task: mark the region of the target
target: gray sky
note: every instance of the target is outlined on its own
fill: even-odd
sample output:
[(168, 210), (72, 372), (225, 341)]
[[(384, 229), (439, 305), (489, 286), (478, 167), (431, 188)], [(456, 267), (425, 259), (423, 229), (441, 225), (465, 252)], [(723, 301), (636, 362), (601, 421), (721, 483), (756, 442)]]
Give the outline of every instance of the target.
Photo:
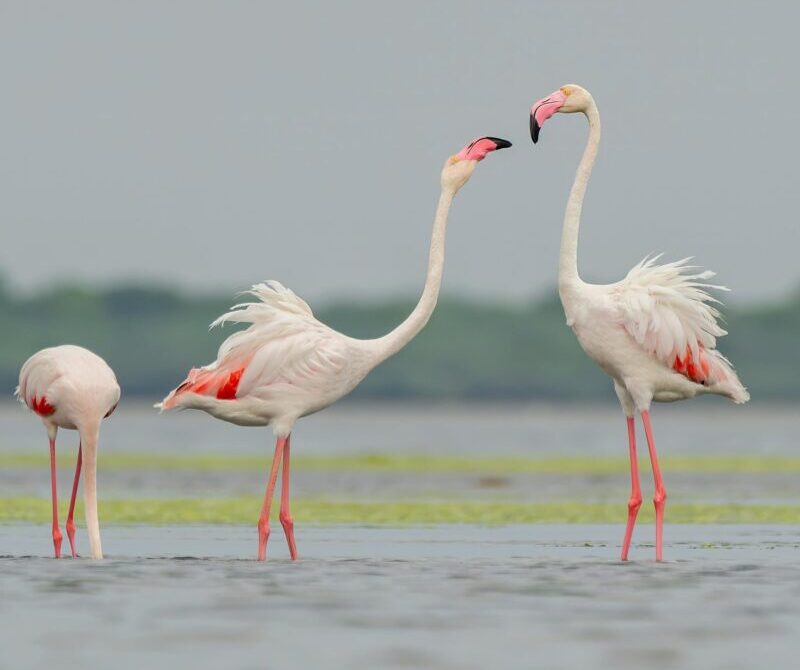
[(668, 2), (399, 2), (393, 3), (11, 2), (0, 3), (0, 176), (0, 269), (21, 289), (69, 277), (96, 281), (135, 278), (232, 293), (258, 280), (275, 277), (312, 301), (338, 296), (412, 295), (421, 289), (442, 161), (476, 135), (497, 135), (514, 141), (515, 147), (487, 158), (458, 197), (450, 219), (444, 291), (520, 299), (554, 285), (563, 205), (587, 134), (584, 120), (576, 116), (557, 116), (547, 124), (535, 149), (527, 133), (530, 104), (565, 83), (581, 83), (595, 94), (603, 121), (603, 144), (585, 204), (580, 252), (584, 279), (616, 280), (647, 252), (664, 251), (671, 258), (693, 255), (745, 300), (781, 295), (799, 285), (797, 204), (799, 12), (797, 3)]

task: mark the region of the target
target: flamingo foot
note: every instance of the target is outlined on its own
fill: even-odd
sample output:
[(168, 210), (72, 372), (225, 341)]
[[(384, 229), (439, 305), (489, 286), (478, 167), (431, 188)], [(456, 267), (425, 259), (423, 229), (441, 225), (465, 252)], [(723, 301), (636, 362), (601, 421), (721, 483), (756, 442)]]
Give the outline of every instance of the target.
[(52, 534), (55, 556), (56, 560), (61, 558), (61, 548), (63, 536), (60, 530), (56, 525), (53, 528)]
[(80, 477), (82, 465), (82, 445), (79, 444), (76, 466), (66, 524), (66, 529), (70, 544), (72, 558), (78, 558), (75, 543), (75, 532), (74, 513), (76, 498)]
[(270, 527), (268, 521), (262, 517), (258, 524), (258, 531), (259, 541), (257, 559), (259, 561), (266, 561), (266, 549), (268, 540), (270, 533)]
[(658, 461), (655, 442), (653, 436), (652, 427), (648, 411), (644, 410), (641, 414), (645, 430), (653, 473), (655, 486), (655, 494), (653, 499), (655, 508), (656, 534), (656, 561), (660, 563), (663, 559), (663, 525), (665, 504), (667, 496), (663, 482)]
[(289, 549), (290, 555), (292, 560), (297, 560), (298, 556), (294, 534), (294, 525), (293, 518), (289, 515), (280, 514), (280, 521), (283, 527)]
[(627, 561), (633, 530), (642, 501), (641, 497), (630, 497), (628, 504), (628, 519), (625, 532), (621, 554), (621, 561)]
[(283, 467), (281, 491), (281, 504), (279, 518), (284, 530), (290, 554), (292, 560), (297, 560), (297, 550), (294, 535), (294, 523), (290, 508), (290, 436), (287, 436), (283, 447)]
[(629, 443), (629, 451), (631, 475), (631, 495), (628, 502), (628, 519), (622, 547), (621, 556), (621, 561), (627, 561), (633, 531), (637, 516), (642, 503), (642, 498), (639, 479), (635, 435), (635, 425), (633, 417), (627, 417), (627, 423)]
[(660, 563), (663, 559), (663, 526), (664, 512), (666, 500), (666, 490), (661, 489), (656, 492), (654, 500), (656, 523), (656, 561)]
[(66, 523), (66, 530), (70, 545), (72, 559), (79, 557), (76, 551), (75, 540), (75, 532), (76, 528), (73, 519), (68, 519)]
[(273, 459), (266, 491), (258, 524), (259, 544), (257, 560), (262, 561), (266, 561), (266, 547), (270, 532), (269, 522), (272, 499), (277, 479), (278, 470), (280, 466), (284, 448), (288, 438), (282, 437), (278, 437), (276, 444), (275, 453)]
[(52, 507), (52, 538), (54, 547), (55, 557), (57, 559), (61, 558), (61, 546), (63, 537), (59, 527), (58, 519), (57, 496), (56, 456), (55, 451), (55, 436), (50, 436), (50, 463), (51, 485)]

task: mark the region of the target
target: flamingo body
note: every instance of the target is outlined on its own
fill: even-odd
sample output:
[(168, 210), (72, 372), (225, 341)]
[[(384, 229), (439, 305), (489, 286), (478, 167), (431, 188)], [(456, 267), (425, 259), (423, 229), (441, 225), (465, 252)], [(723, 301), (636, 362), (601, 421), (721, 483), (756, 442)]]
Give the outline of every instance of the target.
[(249, 293), (258, 300), (237, 305), (212, 323), (212, 327), (230, 322), (247, 324), (247, 328), (231, 335), (223, 342), (213, 363), (190, 371), (186, 380), (156, 406), (162, 410), (181, 409), (199, 409), (225, 421), (244, 426), (271, 426), (276, 437), (276, 446), (258, 525), (258, 560), (264, 560), (270, 531), (269, 514), (280, 465), (283, 461), (280, 516), (292, 559), (297, 557), (293, 521), (289, 507), (290, 435), (297, 419), (321, 410), (351, 392), (372, 369), (404, 347), (427, 323), (436, 305), (443, 271), (445, 234), (448, 215), (454, 196), (473, 174), (476, 165), (490, 152), (511, 146), (508, 141), (484, 136), (475, 140), (447, 160), (441, 174), (441, 193), (434, 222), (426, 283), (419, 302), (407, 319), (387, 335), (373, 340), (358, 340), (339, 333), (316, 319), (307, 303), (277, 281), (270, 281), (253, 286)]
[(85, 463), (84, 497), (87, 529), (93, 558), (102, 558), (96, 496), (96, 460), (100, 422), (113, 412), (119, 401), (121, 393), (114, 373), (104, 360), (87, 349), (72, 345), (64, 345), (41, 350), (29, 358), (22, 367), (15, 393), (20, 400), (40, 417), (48, 432), (51, 454), (51, 483), (53, 502), (53, 538), (56, 558), (60, 558), (61, 533), (58, 526), (55, 458), (55, 440), (59, 428), (79, 430), (81, 442), (67, 521), (67, 529), (73, 557), (77, 555), (75, 550), (73, 513), (82, 464)]
[(567, 321), (585, 352), (630, 395), (635, 407), (646, 409), (650, 401), (671, 402), (710, 393), (725, 396), (737, 403), (746, 402), (750, 397), (730, 363), (716, 348), (716, 338), (726, 333), (717, 323), (718, 311), (711, 305), (716, 300), (706, 291), (717, 287), (702, 282), (714, 275), (710, 272), (697, 273), (683, 261), (657, 266), (656, 259), (646, 259), (634, 267), (623, 280), (610, 285), (580, 284), (573, 289), (565, 288), (561, 293)]
[(305, 302), (276, 280), (253, 286), (250, 293), (260, 301), (240, 304), (213, 322), (212, 327), (230, 322), (250, 324), (247, 329), (233, 334), (223, 342), (214, 363), (190, 372), (186, 380), (162, 402), (162, 409), (183, 408), (200, 409), (218, 418), (238, 425), (253, 426), (271, 425), (276, 435), (288, 434), (297, 419), (325, 408), (354, 389), (373, 367), (381, 361), (381, 348), (376, 340), (359, 340), (343, 335), (317, 320)]
[(564, 218), (559, 265), (559, 292), (567, 320), (583, 349), (613, 380), (615, 390), (627, 419), (631, 470), (631, 495), (628, 505), (629, 513), (621, 554), (622, 560), (627, 560), (633, 529), (642, 500), (636, 454), (634, 414), (639, 411), (643, 421), (655, 484), (654, 502), (656, 515), (656, 559), (661, 561), (663, 550), (663, 519), (666, 497), (657, 456), (649, 412), (652, 401), (671, 402), (710, 393), (727, 397), (736, 403), (748, 402), (749, 395), (729, 361), (716, 348), (717, 338), (726, 334), (716, 321), (720, 315), (710, 291), (728, 289), (707, 283), (715, 273), (697, 269), (687, 264), (688, 259), (658, 265), (659, 257), (647, 258), (632, 268), (624, 279), (613, 284), (601, 285), (585, 283), (578, 274), (577, 254), (580, 219), (584, 197), (600, 143), (600, 115), (591, 94), (579, 86), (570, 83), (532, 105), (530, 117), (531, 138), (537, 143), (542, 125), (557, 112), (585, 114), (589, 124), (589, 137), (570, 192)]
[(119, 401), (121, 392), (114, 372), (103, 359), (87, 349), (73, 345), (62, 345), (41, 350), (29, 358), (22, 366), (19, 377), (19, 385), (15, 393), (20, 400), (41, 417), (49, 432), (53, 428), (76, 429), (110, 413)]

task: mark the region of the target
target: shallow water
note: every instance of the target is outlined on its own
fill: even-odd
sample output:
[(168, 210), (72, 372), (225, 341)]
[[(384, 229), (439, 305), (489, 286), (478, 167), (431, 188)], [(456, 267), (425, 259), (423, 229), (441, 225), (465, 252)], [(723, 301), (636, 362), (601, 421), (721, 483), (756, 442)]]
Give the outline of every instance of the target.
[[(800, 527), (666, 526), (666, 564), (653, 563), (652, 525), (638, 526), (631, 564), (617, 562), (629, 484), (627, 469), (609, 475), (337, 472), (305, 471), (293, 468), (293, 495), (374, 500), (472, 499), (612, 501), (620, 503), (620, 521), (612, 526), (549, 525), (494, 527), (456, 525), (425, 528), (297, 527), (301, 562), (290, 563), (279, 524), (273, 527), (268, 564), (255, 563), (256, 527), (102, 527), (106, 562), (49, 560), (52, 548), (48, 526), (0, 525), (0, 668), (84, 667), (256, 668), (586, 668), (792, 668), (800, 652)], [(405, 453), (626, 456), (625, 424), (616, 406), (581, 408), (526, 406), (414, 408), (343, 404), (300, 422), (293, 439), (294, 454)], [(712, 401), (657, 407), (653, 421), (661, 454), (795, 454), (800, 415), (791, 410), (728, 406)], [(103, 427), (100, 450), (184, 453), (271, 453), (272, 442), (269, 430), (237, 428), (195, 413), (159, 416), (154, 410), (132, 403), (122, 406)], [(137, 497), (260, 495), (265, 472), (108, 471), (101, 472), (100, 497)], [(799, 503), (800, 477), (795, 473), (692, 474), (664, 471), (671, 501)], [(0, 405), (0, 451), (47, 450), (46, 436), (37, 419), (16, 405)], [(0, 495), (50, 495), (47, 469), (21, 468), (0, 473)], [(61, 503), (68, 492), (77, 440), (73, 432), (59, 436)], [(79, 529), (79, 548), (87, 551), (85, 530)], [(643, 477), (644, 498), (649, 498), (650, 477)]]
[[(365, 405), (346, 401), (300, 421), (293, 434), (294, 454), (325, 454), (373, 452), (429, 452), (439, 454), (501, 454), (530, 456), (559, 455), (627, 456), (627, 435), (624, 417), (614, 404), (595, 406), (520, 404), (478, 405), (474, 404), (419, 406), (381, 404)], [(659, 404), (652, 413), (655, 436), (662, 454), (797, 454), (797, 436), (800, 432), (800, 415), (795, 408), (767, 408), (753, 404), (734, 406), (714, 398), (705, 398), (693, 403)], [(139, 402), (122, 402), (116, 412), (102, 425), (101, 450), (194, 453), (271, 453), (274, 445), (270, 429), (236, 427), (195, 411), (162, 414)], [(16, 403), (0, 404), (0, 450), (14, 451), (29, 448), (47, 452), (47, 439), (39, 419)], [(78, 440), (74, 431), (61, 431), (59, 449), (73, 449)]]
[[(272, 530), (269, 561), (264, 565), (248, 559), (256, 551), (254, 527), (103, 528), (107, 561), (49, 560), (49, 529), (45, 526), (0, 526), (0, 642), (3, 668), (84, 667), (262, 668), (266, 667), (385, 668), (704, 668), (792, 667), (800, 650), (800, 530), (796, 527), (668, 526), (665, 564), (654, 564), (652, 545), (636, 545), (629, 564), (616, 561), (621, 526), (540, 525), (485, 528), (465, 525), (424, 528), (298, 527), (299, 563), (289, 562), (279, 525)], [(642, 524), (638, 535), (646, 544), (654, 529)]]
[[(422, 500), (463, 499), (478, 500), (626, 502), (629, 492), (626, 425), (617, 406), (555, 407), (541, 405), (453, 406), (419, 407), (344, 403), (300, 421), (293, 437), (294, 456), (364, 453), (456, 455), (490, 457), (494, 454), (530, 457), (619, 457), (620, 471), (608, 474), (550, 474), (438, 473), (318, 471), (305, 470), (300, 464), (292, 470), (293, 496), (316, 498), (329, 496), (362, 500)], [(122, 405), (102, 428), (100, 496), (109, 498), (258, 496), (264, 489), (267, 466), (273, 447), (270, 429), (246, 429), (217, 421), (197, 411), (160, 415), (154, 410), (136, 402)], [(800, 414), (788, 408), (735, 407), (707, 398), (693, 404), (659, 405), (652, 414), (661, 457), (673, 455), (798, 455), (795, 436), (800, 434)], [(796, 473), (673, 473), (665, 460), (665, 479), (672, 501), (713, 503), (800, 504), (800, 476)], [(103, 453), (136, 452), (181, 454), (264, 454), (264, 468), (250, 471), (103, 470)], [(17, 404), (0, 405), (0, 451), (47, 453), (47, 439), (38, 419)], [(0, 469), (0, 496), (32, 495), (49, 498), (49, 477), (46, 468)], [(77, 441), (74, 431), (61, 431), (57, 449), (61, 492), (66, 493), (72, 477)], [(646, 463), (646, 447), (640, 434), (640, 459)], [(650, 475), (642, 478), (648, 498)]]
[[(551, 502), (616, 503), (620, 504), (620, 523), (624, 522), (630, 485), (627, 468), (622, 464), (618, 472), (609, 474), (526, 473), (522, 474), (441, 473), (346, 471), (306, 471), (299, 465), (292, 470), (292, 494), (297, 499), (325, 499), (373, 502), (446, 501), (546, 503)], [(262, 495), (267, 475), (266, 458), (264, 468), (247, 471), (210, 471), (139, 469), (101, 471), (99, 482), (102, 497), (109, 499), (164, 498), (212, 498)], [(683, 503), (793, 505), (800, 505), (800, 473), (696, 473), (672, 472), (666, 467), (665, 478), (671, 500)], [(42, 468), (0, 470), (0, 496), (33, 496), (48, 499), (50, 495), (49, 470)], [(61, 458), (58, 478), (62, 503), (67, 503), (75, 459), (66, 456)], [(651, 475), (646, 472), (641, 476), (645, 498), (651, 498)]]

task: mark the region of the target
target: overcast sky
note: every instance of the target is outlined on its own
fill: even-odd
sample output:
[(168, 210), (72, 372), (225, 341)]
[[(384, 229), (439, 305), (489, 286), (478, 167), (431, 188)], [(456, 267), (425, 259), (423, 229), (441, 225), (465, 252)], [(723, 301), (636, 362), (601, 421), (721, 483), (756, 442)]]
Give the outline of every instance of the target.
[(0, 6), (0, 271), (23, 290), (66, 278), (102, 282), (133, 278), (231, 294), (260, 279), (277, 278), (308, 299), (416, 295), (421, 289), (442, 161), (475, 136), (486, 134), (509, 138), (516, 146), (487, 158), (458, 197), (450, 217), (444, 291), (519, 300), (554, 286), (563, 206), (587, 133), (582, 116), (557, 116), (547, 124), (535, 149), (527, 135), (529, 105), (564, 83), (579, 83), (593, 92), (603, 120), (603, 142), (584, 208), (579, 264), (585, 280), (608, 281), (619, 278), (646, 253), (664, 251), (670, 259), (692, 254), (743, 300), (779, 297), (800, 285), (797, 206), (800, 12), (796, 3), (688, 2), (336, 2), (2, 2)]

